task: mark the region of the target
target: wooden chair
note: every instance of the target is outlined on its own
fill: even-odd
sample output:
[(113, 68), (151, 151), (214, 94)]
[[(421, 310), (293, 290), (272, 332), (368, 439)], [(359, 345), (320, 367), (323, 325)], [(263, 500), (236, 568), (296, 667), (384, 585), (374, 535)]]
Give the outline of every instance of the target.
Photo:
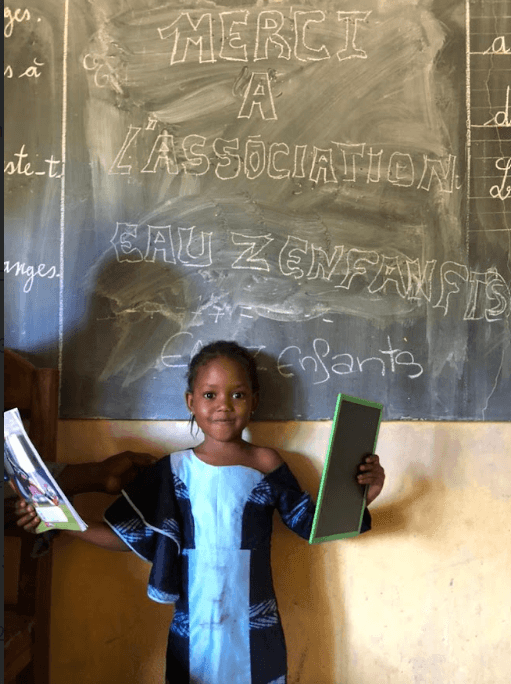
[[(37, 537), (18, 529), (12, 507), (13, 499), (4, 499), (4, 508), (4, 681), (28, 684), (49, 684), (50, 642), (51, 573), (52, 565), (51, 549), (43, 556), (33, 558), (32, 553)], [(26, 424), (29, 436), (44, 461), (55, 461), (58, 415), (58, 384), (59, 374), (57, 369), (39, 369), (18, 354), (7, 349), (4, 355), (4, 410), (18, 408)]]

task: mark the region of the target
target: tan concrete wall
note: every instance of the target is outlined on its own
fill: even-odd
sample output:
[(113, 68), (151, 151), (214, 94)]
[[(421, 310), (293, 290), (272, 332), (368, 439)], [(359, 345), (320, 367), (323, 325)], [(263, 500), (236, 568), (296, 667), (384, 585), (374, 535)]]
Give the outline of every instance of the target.
[[(509, 681), (511, 625), (511, 469), (508, 464), (511, 441), (511, 423), (382, 423), (378, 449), (388, 476), (384, 491), (372, 506), (374, 530), (360, 538), (310, 546), (277, 521), (273, 541), (274, 580), (288, 645), (289, 684), (505, 684)], [(149, 566), (132, 554), (110, 553), (74, 540), (59, 539), (55, 546), (52, 630), (52, 684), (127, 684), (157, 684), (162, 681), (167, 628), (172, 616), (172, 608), (154, 604), (144, 595)], [(99, 459), (126, 449), (148, 451), (158, 456), (192, 443), (185, 423), (82, 421), (61, 421), (59, 430), (60, 460), (71, 462)], [(316, 495), (331, 423), (255, 423), (251, 436), (254, 442), (277, 446), (305, 489)], [(98, 515), (111, 498), (103, 495), (83, 495), (75, 501), (81, 512)]]

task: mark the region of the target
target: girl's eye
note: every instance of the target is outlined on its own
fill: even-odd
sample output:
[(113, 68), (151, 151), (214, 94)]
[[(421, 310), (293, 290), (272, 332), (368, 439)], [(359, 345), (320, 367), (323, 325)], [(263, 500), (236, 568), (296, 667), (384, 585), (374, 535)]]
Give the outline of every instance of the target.
[(206, 392), (204, 395), (205, 398), (208, 399), (213, 399), (215, 395), (214, 394), (213, 392)]
[(245, 396), (243, 392), (234, 392), (233, 394), (233, 398), (237, 399), (241, 399)]

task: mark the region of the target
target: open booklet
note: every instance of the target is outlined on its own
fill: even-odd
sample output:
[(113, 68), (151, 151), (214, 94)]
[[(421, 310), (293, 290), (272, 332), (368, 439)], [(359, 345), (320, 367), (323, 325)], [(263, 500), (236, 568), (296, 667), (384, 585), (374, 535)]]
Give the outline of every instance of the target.
[(20, 496), (33, 506), (42, 522), (38, 526), (35, 531), (39, 533), (46, 532), (51, 529), (86, 530), (87, 526), (73, 507), (45, 465), (26, 432), (17, 408), (4, 412), (4, 472), (15, 487)]

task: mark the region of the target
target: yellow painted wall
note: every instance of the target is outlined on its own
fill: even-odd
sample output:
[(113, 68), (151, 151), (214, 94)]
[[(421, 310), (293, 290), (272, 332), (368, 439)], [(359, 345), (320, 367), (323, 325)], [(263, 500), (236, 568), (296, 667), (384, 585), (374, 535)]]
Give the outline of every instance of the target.
[[(371, 507), (374, 530), (358, 538), (311, 546), (287, 530), (279, 520), (275, 527), (272, 555), (275, 585), (288, 645), (289, 684), (509, 684), (511, 668), (511, 472), (509, 465), (511, 423), (382, 423), (378, 449), (388, 476), (384, 491)], [(166, 635), (173, 608), (154, 604), (145, 595), (148, 566), (132, 554), (106, 552), (79, 541), (61, 538), (55, 543), (52, 630), (52, 684), (157, 684), (162, 683)], [(99, 459), (126, 449), (146, 451), (158, 456), (192, 444), (185, 423), (148, 422), (61, 421), (59, 428), (59, 460), (71, 462)], [(316, 495), (331, 423), (279, 423), (255, 423), (251, 435), (253, 442), (277, 446), (304, 488)], [(111, 498), (104, 495), (83, 495), (75, 499), (80, 512), (99, 515)]]

